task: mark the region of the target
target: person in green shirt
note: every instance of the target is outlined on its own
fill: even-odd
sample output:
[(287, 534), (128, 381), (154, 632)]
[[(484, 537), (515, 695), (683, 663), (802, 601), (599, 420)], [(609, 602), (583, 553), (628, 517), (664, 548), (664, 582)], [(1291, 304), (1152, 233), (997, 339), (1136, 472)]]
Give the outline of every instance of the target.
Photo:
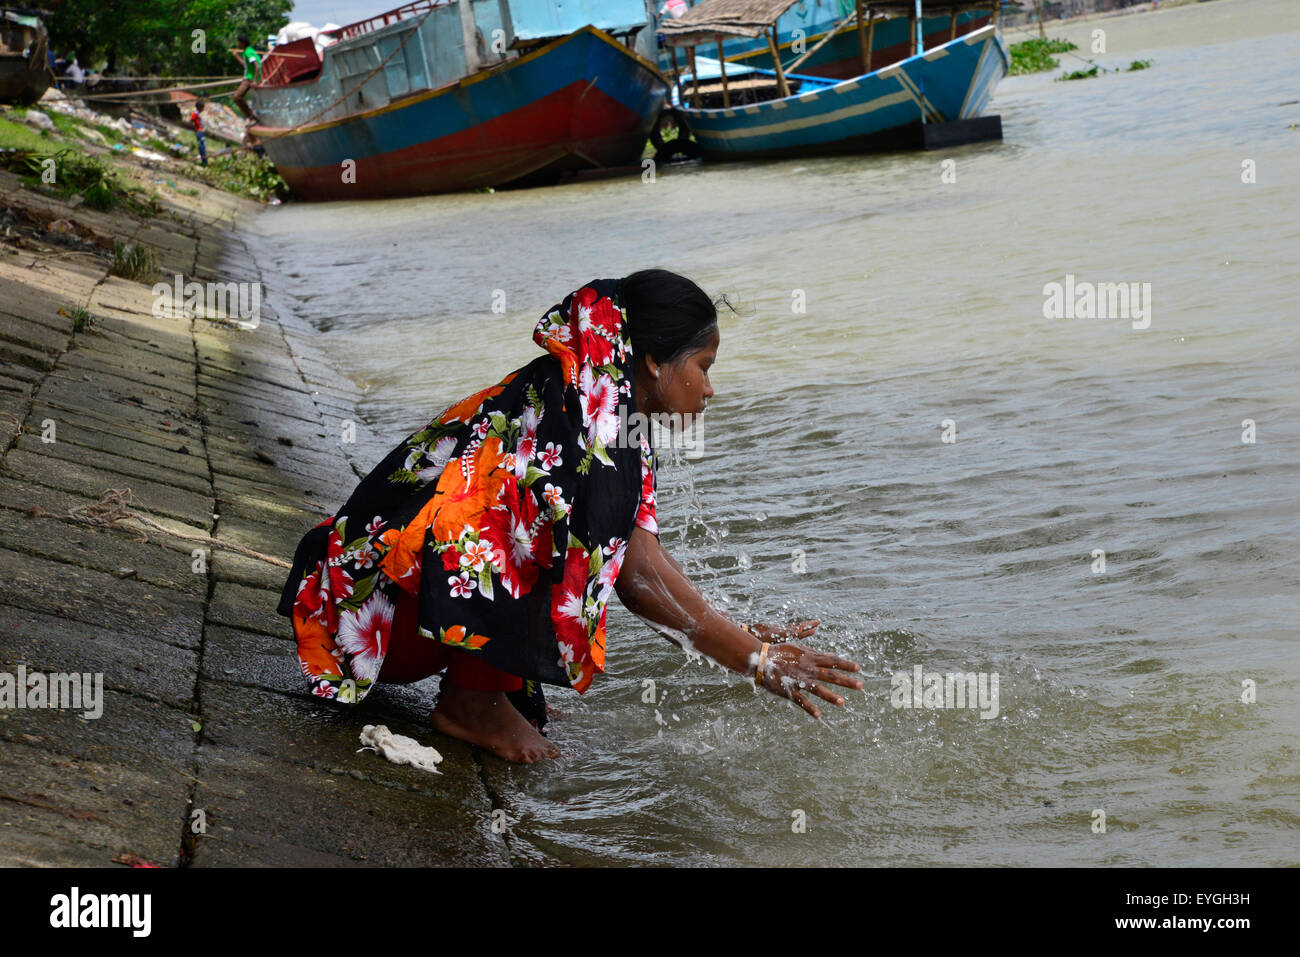
[(232, 51), (240, 61), (244, 68), (244, 78), (233, 94), (233, 101), (247, 119), (260, 122), (259, 118), (246, 102), (245, 96), (255, 83), (261, 81), (261, 59), (247, 34), (241, 34), (238, 38), (239, 47)]

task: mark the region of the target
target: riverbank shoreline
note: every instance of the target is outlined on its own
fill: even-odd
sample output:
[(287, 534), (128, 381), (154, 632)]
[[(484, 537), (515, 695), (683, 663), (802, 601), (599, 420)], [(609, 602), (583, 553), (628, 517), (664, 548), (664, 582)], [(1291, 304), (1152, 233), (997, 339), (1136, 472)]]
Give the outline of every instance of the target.
[[(287, 561), (304, 531), (342, 504), (364, 466), (348, 462), (347, 433), (359, 392), (330, 369), (303, 330), (265, 309), (251, 331), (220, 319), (156, 316), (154, 282), (265, 284), (245, 227), (259, 205), (190, 181), (160, 193), (163, 211), (153, 218), (91, 210), (23, 187), (18, 177), (0, 171), (0, 448), (0, 674), (36, 674), (102, 676), (102, 717), (84, 718), (82, 709), (0, 704), (0, 866), (135, 866), (509, 864), (512, 848), (490, 825), (494, 802), (480, 754), (428, 730), (429, 684), (379, 690), (361, 711), (347, 712), (309, 698), (297, 667), (290, 629), (274, 610), (286, 571), (277, 565), (199, 541), (208, 536)], [(371, 722), (435, 745), (445, 757), (439, 776), (387, 763), (371, 752), (357, 753), (359, 731)], [(112, 527), (88, 522), (111, 490), (128, 490), (130, 507), (168, 531), (127, 519)], [(158, 268), (137, 281), (110, 274), (117, 244), (149, 249)]]

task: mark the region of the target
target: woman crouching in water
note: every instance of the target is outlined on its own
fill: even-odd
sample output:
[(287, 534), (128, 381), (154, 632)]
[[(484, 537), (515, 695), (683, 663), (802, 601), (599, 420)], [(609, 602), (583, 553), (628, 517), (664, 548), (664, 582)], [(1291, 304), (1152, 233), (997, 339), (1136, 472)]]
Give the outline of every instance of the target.
[(737, 624), (708, 604), (659, 541), (655, 512), (656, 457), (642, 429), (634, 441), (620, 441), (620, 410), (682, 419), (702, 413), (713, 392), (708, 376), (720, 344), (716, 307), (694, 282), (665, 270), (645, 270), (618, 280), (594, 280), (543, 315), (532, 336), (547, 354), (451, 407), (399, 445), (358, 486), (339, 513), (308, 532), (299, 546), (278, 610), (292, 619), (302, 670), (315, 695), (351, 705), (360, 702), (379, 680), (406, 684), (445, 671), (431, 722), (436, 730), (517, 762), (534, 762), (561, 753), (543, 735), (547, 715), (541, 684), (570, 686), (582, 693), (605, 666), (607, 600), (615, 590), (626, 607), (673, 638), (819, 717), (818, 699), (841, 706), (845, 700), (826, 685), (861, 689), (857, 664), (783, 639), (812, 635), (816, 620), (786, 627)]

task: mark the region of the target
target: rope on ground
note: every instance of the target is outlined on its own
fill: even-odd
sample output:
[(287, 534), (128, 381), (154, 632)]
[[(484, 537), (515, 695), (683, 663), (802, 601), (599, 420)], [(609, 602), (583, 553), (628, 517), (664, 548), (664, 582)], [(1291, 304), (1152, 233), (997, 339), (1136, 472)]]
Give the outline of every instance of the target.
[[(193, 535), (179, 532), (162, 525), (145, 515), (129, 507), (132, 501), (132, 492), (130, 488), (120, 489), (109, 488), (104, 491), (97, 502), (73, 507), (67, 513), (67, 518), (96, 527), (109, 528), (118, 527), (116, 523), (129, 519), (133, 519), (146, 526), (181, 540), (196, 542), (227, 550), (280, 567), (288, 569), (292, 567), (291, 563), (277, 557), (264, 554), (236, 543), (229, 542), (206, 535)], [(142, 529), (122, 528), (138, 536), (138, 541), (147, 543), (148, 537)]]

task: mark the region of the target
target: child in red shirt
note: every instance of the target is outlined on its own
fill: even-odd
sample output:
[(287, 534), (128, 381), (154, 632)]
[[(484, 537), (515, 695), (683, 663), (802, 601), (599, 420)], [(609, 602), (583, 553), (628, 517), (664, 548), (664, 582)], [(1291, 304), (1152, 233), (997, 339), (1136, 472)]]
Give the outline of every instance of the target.
[(205, 106), (205, 101), (200, 99), (196, 103), (195, 107), (190, 115), (189, 120), (195, 130), (200, 158), (200, 165), (207, 167), (207, 162), (205, 135), (202, 122), (201, 113)]

